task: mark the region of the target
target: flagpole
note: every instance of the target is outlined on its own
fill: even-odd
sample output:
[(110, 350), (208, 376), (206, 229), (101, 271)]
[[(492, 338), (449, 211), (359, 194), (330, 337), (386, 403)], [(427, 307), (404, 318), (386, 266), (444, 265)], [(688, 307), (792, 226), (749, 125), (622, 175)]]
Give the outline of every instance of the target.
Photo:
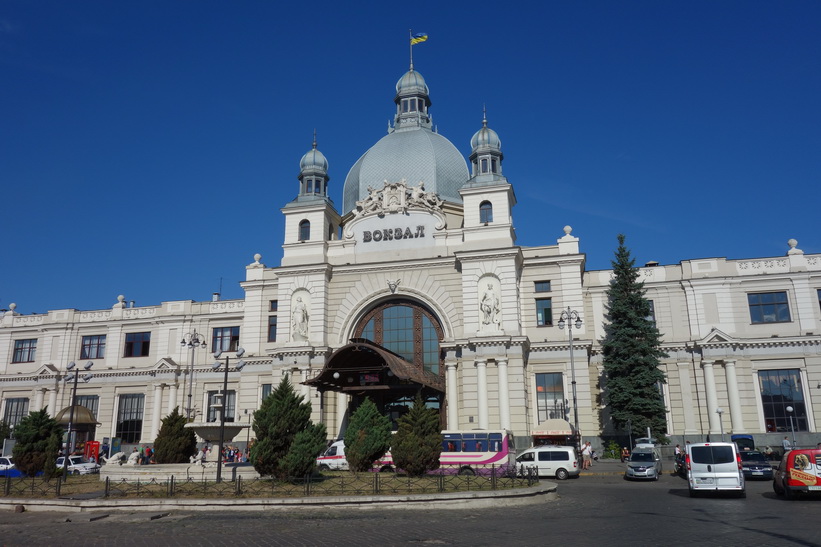
[(413, 71), (413, 58), (412, 53), (413, 49), (412, 38), (412, 29), (409, 29), (409, 42), (408, 40), (409, 45), (410, 53), (409, 51), (410, 61), (410, 71)]

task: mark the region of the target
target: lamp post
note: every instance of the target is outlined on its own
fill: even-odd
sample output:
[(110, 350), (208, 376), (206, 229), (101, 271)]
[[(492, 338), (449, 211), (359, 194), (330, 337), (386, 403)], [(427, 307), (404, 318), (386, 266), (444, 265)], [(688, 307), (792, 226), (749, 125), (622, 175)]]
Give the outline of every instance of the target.
[(718, 408), (717, 407), (716, 412), (718, 414), (720, 427), (721, 439), (723, 443), (725, 439), (724, 437), (723, 422), (722, 417), (723, 413), (723, 409), (722, 408)]
[(582, 321), (577, 311), (573, 310), (568, 306), (567, 309), (562, 311), (558, 325), (559, 329), (564, 329), (566, 324), (568, 331), (571, 374), (572, 395), (573, 399), (574, 423), (576, 442), (577, 449), (580, 438), (579, 431), (577, 399), (574, 361), (572, 329), (575, 321), (575, 329), (580, 329), (582, 325)]
[[(225, 425), (227, 401), (228, 372), (229, 370), (230, 356), (225, 356), (225, 362), (224, 381), (223, 385), (220, 415), (220, 424), (219, 445), (217, 455), (218, 464), (217, 469), (216, 481), (221, 483), (222, 459), (222, 454), (224, 442)], [(222, 364), (219, 359), (223, 351), (219, 350), (213, 354), (216, 360), (212, 368), (216, 371)], [(235, 366), (238, 373), (247, 364), (240, 359)], [(245, 350), (241, 347), (236, 349), (236, 357), (239, 358), (244, 354)]]
[[(73, 381), (73, 387), (71, 399), (71, 406), (69, 416), (69, 420), (66, 447), (63, 459), (63, 480), (67, 480), (68, 469), (70, 461), (70, 453), (73, 449), (73, 427), (74, 413), (76, 402), (76, 394), (79, 377), (79, 371), (75, 371), (65, 377), (65, 382)], [(88, 361), (83, 367), (84, 371), (92, 368), (94, 362)], [(73, 361), (67, 365), (66, 370), (71, 371), (77, 366)], [(83, 381), (88, 382), (93, 377), (90, 373), (83, 375)]]
[(187, 346), (190, 350), (190, 354), (188, 372), (188, 386), (186, 416), (187, 421), (191, 421), (192, 405), (192, 397), (193, 371), (195, 355), (195, 349), (200, 346), (204, 349), (206, 349), (206, 340), (204, 335), (197, 333), (195, 329), (193, 332), (184, 335), (180, 345), (183, 347)]
[(791, 406), (786, 406), (786, 410), (789, 414), (791, 434), (792, 438), (792, 448), (795, 449), (796, 447), (795, 431), (794, 430), (793, 416), (794, 408)]

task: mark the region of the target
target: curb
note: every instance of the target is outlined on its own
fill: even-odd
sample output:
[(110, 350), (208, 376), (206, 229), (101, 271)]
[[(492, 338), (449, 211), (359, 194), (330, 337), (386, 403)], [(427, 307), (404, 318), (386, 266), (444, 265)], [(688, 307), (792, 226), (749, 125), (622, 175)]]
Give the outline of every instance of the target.
[(519, 506), (556, 499), (557, 483), (543, 482), (536, 486), (514, 490), (477, 491), (434, 494), (306, 497), (302, 498), (238, 499), (161, 499), (87, 500), (31, 499), (21, 498), (0, 500), (0, 508), (14, 511), (16, 506), (23, 506), (25, 511), (36, 512), (56, 511), (82, 513), (92, 511), (165, 511), (169, 510), (198, 511), (269, 511), (324, 510), (336, 508), (353, 508), (363, 510), (390, 509), (449, 509), (486, 508), (504, 506)]

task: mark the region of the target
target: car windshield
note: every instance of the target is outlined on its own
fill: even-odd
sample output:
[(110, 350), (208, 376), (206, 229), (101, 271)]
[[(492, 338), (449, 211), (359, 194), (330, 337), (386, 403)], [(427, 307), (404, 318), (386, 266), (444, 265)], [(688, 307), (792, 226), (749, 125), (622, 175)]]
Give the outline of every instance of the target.
[(635, 462), (654, 462), (653, 454), (649, 453), (641, 452), (635, 452), (630, 456), (630, 461)]
[(749, 462), (759, 462), (766, 463), (767, 460), (763, 454), (759, 452), (749, 452), (741, 451), (740, 454), (742, 461)]

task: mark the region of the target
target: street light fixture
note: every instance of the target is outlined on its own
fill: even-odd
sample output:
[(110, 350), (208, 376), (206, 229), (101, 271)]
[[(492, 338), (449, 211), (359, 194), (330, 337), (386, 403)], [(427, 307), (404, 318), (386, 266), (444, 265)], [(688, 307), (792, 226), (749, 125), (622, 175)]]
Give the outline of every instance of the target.
[(582, 325), (582, 321), (577, 311), (573, 310), (568, 305), (567, 309), (562, 311), (558, 325), (559, 329), (564, 329), (567, 325), (568, 332), (570, 359), (572, 392), (573, 402), (575, 435), (577, 449), (580, 441), (579, 429), (576, 385), (574, 361), (573, 346), (573, 340), (572, 331), (575, 321), (575, 329), (580, 329)]
[[(228, 372), (229, 370), (230, 356), (225, 356), (225, 363), (224, 380), (222, 393), (220, 413), (220, 424), (219, 445), (217, 455), (217, 468), (216, 481), (221, 483), (222, 459), (224, 440), (227, 400)], [(222, 364), (219, 359), (222, 354), (221, 350), (214, 352), (214, 358), (217, 360), (212, 367), (214, 371), (218, 370)], [(239, 360), (234, 367), (239, 373), (246, 364), (245, 361)], [(236, 357), (241, 358), (245, 351), (242, 347), (236, 349)]]
[(794, 429), (793, 416), (794, 408), (791, 406), (786, 406), (786, 410), (789, 414), (791, 434), (792, 438), (792, 448), (795, 449), (796, 447), (795, 431)]
[[(73, 450), (74, 445), (73, 434), (73, 428), (74, 414), (76, 402), (76, 394), (79, 377), (79, 371), (74, 371), (67, 375), (63, 380), (67, 382), (73, 381), (73, 387), (71, 399), (71, 406), (69, 416), (69, 420), (66, 447), (63, 458), (63, 480), (67, 480), (68, 469), (70, 461), (70, 454)], [(76, 363), (72, 361), (67, 365), (66, 370), (71, 372), (76, 367)], [(89, 361), (83, 366), (83, 370), (90, 370), (94, 363)], [(83, 376), (83, 382), (88, 382), (94, 376), (88, 373)]]
[(720, 430), (721, 434), (721, 439), (723, 443), (725, 440), (724, 436), (723, 423), (722, 417), (723, 413), (724, 412), (722, 408), (717, 408), (716, 411), (719, 417)]
[(193, 370), (195, 357), (195, 349), (201, 346), (205, 350), (207, 346), (205, 336), (194, 331), (184, 335), (180, 345), (183, 347), (187, 346), (190, 350), (190, 354), (188, 372), (188, 387), (186, 415), (187, 421), (190, 421), (193, 408), (192, 403)]

